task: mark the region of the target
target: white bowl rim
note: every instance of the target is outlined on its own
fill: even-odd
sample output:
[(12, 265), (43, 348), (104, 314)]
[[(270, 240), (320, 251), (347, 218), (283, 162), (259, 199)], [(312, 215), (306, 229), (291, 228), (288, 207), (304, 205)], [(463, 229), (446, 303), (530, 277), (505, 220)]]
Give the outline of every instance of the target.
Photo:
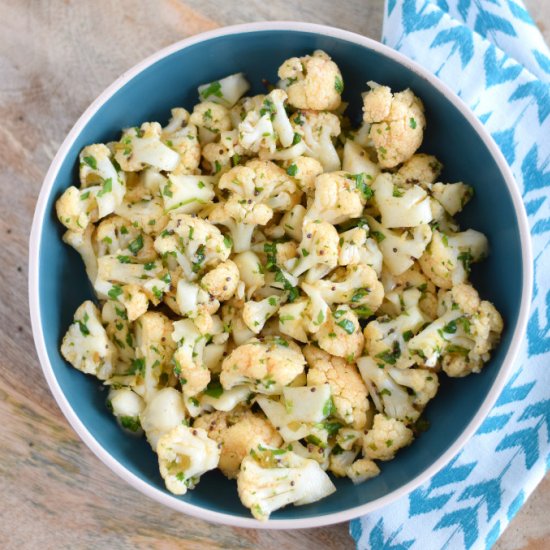
[[(29, 300), (31, 321), (34, 340), (41, 366), (51, 391), (61, 410), (73, 428), (84, 442), (100, 460), (135, 489), (162, 504), (196, 518), (237, 527), (268, 529), (293, 529), (318, 527), (347, 521), (377, 510), (408, 494), (442, 469), (462, 448), (479, 427), (496, 401), (512, 371), (527, 325), (533, 282), (532, 252), (528, 222), (521, 196), (511, 171), (499, 148), (474, 114), (450, 88), (421, 66), (398, 52), (376, 41), (352, 32), (325, 25), (288, 21), (268, 21), (227, 26), (195, 35), (177, 42), (156, 52), (124, 73), (97, 97), (76, 122), (57, 152), (46, 175), (36, 204), (29, 244)], [(403, 486), (371, 502), (339, 512), (299, 519), (272, 519), (265, 522), (209, 510), (180, 500), (153, 487), (134, 474), (111, 456), (90, 433), (70, 405), (55, 376), (46, 350), (39, 304), (39, 252), (44, 218), (49, 195), (64, 158), (80, 132), (99, 108), (124, 85), (138, 74), (161, 59), (195, 44), (218, 37), (259, 31), (284, 31), (305, 32), (338, 38), (373, 50), (407, 67), (445, 95), (469, 122), (488, 148), (503, 175), (511, 196), (518, 222), (522, 252), (523, 279), (521, 303), (517, 325), (499, 373), (478, 412), (456, 440), (444, 454), (417, 476)]]

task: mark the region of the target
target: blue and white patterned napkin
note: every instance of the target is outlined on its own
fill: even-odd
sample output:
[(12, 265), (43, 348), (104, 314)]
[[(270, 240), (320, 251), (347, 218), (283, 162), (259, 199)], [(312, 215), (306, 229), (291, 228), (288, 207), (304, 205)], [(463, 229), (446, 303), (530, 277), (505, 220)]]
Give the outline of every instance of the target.
[(550, 103), (550, 51), (520, 0), (386, 0), (383, 42), (417, 61), (457, 92), (484, 124), (500, 147), (512, 169), (524, 200), (530, 223), (535, 264), (534, 293), (526, 341), (518, 358), (515, 372), (485, 422), (459, 455), (430, 481), (397, 502), (350, 524), (350, 532), (360, 549), (386, 550), (407, 549), (431, 550), (435, 549), (490, 548), (550, 467)]

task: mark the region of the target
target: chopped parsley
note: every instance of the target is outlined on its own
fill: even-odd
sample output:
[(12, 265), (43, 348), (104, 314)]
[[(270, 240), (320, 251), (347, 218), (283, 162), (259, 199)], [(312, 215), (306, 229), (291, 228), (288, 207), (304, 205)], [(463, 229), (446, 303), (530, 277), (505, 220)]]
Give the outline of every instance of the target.
[(343, 319), (336, 324), (341, 327), (346, 332), (351, 335), (355, 332), (355, 328), (354, 324), (351, 320), (347, 319)]
[(297, 165), (294, 163), (292, 163), (287, 169), (286, 171), (288, 175), (292, 177), (296, 176), (298, 169)]
[(200, 92), (200, 96), (204, 99), (206, 99), (212, 95), (216, 97), (222, 98), (223, 94), (221, 90), (222, 87), (220, 81), (215, 81), (210, 83), (207, 87)]
[(95, 158), (96, 157), (90, 156), (85, 156), (87, 157), (83, 157), (83, 163), (87, 165), (94, 170), (98, 169), (97, 168), (97, 162)]
[(335, 82), (334, 86), (336, 91), (340, 94), (342, 94), (344, 90), (344, 85), (342, 80), (340, 76), (336, 75), (335, 78)]
[(134, 256), (136, 256), (141, 249), (142, 249), (144, 245), (143, 241), (143, 237), (140, 233), (137, 238), (130, 243), (128, 247)]
[(117, 298), (123, 293), (122, 289), (120, 285), (113, 285), (111, 289), (108, 291), (108, 295), (111, 299), (115, 300), (119, 299)]
[(222, 395), (224, 391), (222, 386), (219, 380), (212, 380), (204, 391), (204, 394), (214, 398), (217, 399)]

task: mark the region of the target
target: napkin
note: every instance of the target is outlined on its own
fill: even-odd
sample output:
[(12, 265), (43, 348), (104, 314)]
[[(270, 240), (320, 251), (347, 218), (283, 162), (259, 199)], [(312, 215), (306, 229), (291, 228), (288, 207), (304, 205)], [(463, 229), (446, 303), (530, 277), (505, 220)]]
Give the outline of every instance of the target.
[(350, 532), (359, 549), (387, 550), (406, 549), (430, 550), (434, 549), (491, 548), (550, 467), (550, 105), (550, 51), (520, 0), (386, 0), (382, 42), (418, 62), (452, 88), (476, 114), (495, 140), (512, 169), (529, 217), (535, 269), (533, 297), (526, 338), (512, 375), (494, 407), (475, 435), (454, 459), (428, 482), (389, 506), (350, 523)]

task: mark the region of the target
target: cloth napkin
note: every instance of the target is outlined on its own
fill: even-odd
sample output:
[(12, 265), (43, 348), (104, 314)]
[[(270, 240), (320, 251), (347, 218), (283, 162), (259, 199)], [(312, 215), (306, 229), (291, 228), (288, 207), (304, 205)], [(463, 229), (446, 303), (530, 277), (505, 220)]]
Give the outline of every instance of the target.
[(351, 522), (350, 531), (359, 549), (387, 550), (406, 549), (430, 550), (435, 549), (490, 548), (543, 477), (550, 466), (550, 108), (550, 51), (520, 0), (386, 0), (383, 32), (383, 42), (418, 62), (454, 89), (479, 118), (498, 144), (512, 169), (521, 192), (530, 222), (535, 268), (534, 292), (526, 339), (513, 373), (498, 401), (476, 434), (452, 462), (426, 483), (407, 496), (377, 512)]

